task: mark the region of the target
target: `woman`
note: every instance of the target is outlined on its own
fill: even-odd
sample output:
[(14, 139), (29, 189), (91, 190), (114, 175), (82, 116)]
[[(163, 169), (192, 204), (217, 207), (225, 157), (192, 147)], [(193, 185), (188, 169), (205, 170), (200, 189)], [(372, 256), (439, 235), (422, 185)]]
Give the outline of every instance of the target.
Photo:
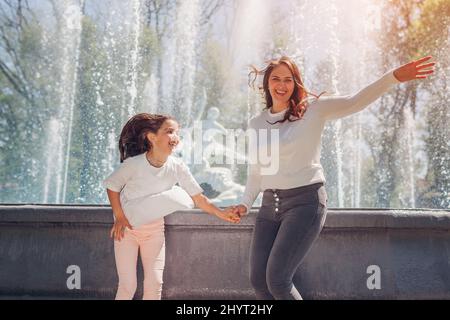
[[(379, 79), (352, 96), (328, 97), (316, 97), (315, 101), (308, 103), (308, 93), (305, 89), (298, 68), (290, 58), (284, 57), (270, 62), (263, 71), (254, 70), (251, 74), (264, 74), (263, 87), (266, 104), (266, 110), (249, 121), (250, 130), (269, 130), (279, 130), (279, 168), (276, 174), (265, 174), (261, 163), (250, 164), (248, 179), (241, 204), (233, 209), (241, 215), (247, 214), (258, 194), (263, 191), (262, 205), (257, 216), (252, 239), (250, 261), (250, 279), (258, 299), (283, 299), (298, 300), (303, 299), (291, 279), (322, 229), (325, 221), (327, 209), (327, 197), (324, 185), (325, 179), (322, 167), (320, 163), (321, 137), (326, 121), (342, 118), (362, 110), (388, 90), (393, 84), (419, 79), (424, 79), (433, 72), (434, 63), (424, 63), (432, 57), (426, 57), (409, 63), (387, 73)], [(258, 141), (256, 148), (263, 145)]]

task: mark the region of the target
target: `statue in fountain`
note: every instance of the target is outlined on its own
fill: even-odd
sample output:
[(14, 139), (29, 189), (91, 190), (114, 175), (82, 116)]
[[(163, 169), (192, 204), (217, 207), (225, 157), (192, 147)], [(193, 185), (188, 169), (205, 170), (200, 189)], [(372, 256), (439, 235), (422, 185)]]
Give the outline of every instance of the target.
[(218, 134), (222, 134), (224, 137), (227, 133), (227, 131), (217, 120), (220, 115), (220, 110), (216, 107), (210, 107), (207, 114), (207, 118), (201, 122), (202, 124), (203, 138), (203, 142), (209, 144), (215, 142), (215, 138)]
[[(197, 122), (202, 130), (202, 139), (199, 141), (194, 141), (194, 143), (202, 143), (201, 149), (202, 151), (202, 164), (193, 164), (191, 167), (192, 173), (204, 190), (206, 195), (211, 198), (212, 202), (218, 206), (228, 206), (239, 201), (242, 197), (244, 191), (244, 187), (233, 180), (233, 164), (224, 165), (223, 161), (226, 155), (234, 161), (238, 159), (245, 164), (245, 157), (234, 150), (226, 146), (224, 142), (227, 134), (234, 134), (226, 129), (218, 120), (221, 111), (216, 107), (211, 107), (208, 110), (206, 119)], [(193, 150), (197, 150), (194, 146)]]

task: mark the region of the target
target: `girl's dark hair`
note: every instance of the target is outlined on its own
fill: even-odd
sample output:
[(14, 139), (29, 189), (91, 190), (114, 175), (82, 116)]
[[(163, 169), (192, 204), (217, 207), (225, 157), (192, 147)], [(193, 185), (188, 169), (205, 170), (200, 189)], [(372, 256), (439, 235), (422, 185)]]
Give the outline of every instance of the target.
[(157, 133), (165, 121), (169, 119), (174, 120), (171, 116), (145, 113), (141, 113), (134, 116), (126, 123), (121, 132), (119, 140), (120, 162), (122, 162), (126, 159), (143, 153), (151, 149), (151, 144), (147, 137), (147, 133)]
[[(308, 107), (309, 94), (317, 99), (325, 92), (318, 95), (308, 92), (304, 86), (298, 67), (293, 60), (286, 56), (282, 56), (281, 58), (269, 61), (267, 66), (263, 69), (259, 71), (255, 66), (250, 66), (252, 70), (249, 74), (249, 86), (254, 87), (254, 83), (258, 75), (264, 75), (263, 82), (263, 86), (259, 88), (263, 91), (263, 95), (265, 99), (267, 110), (273, 106), (273, 101), (269, 89), (269, 78), (274, 68), (282, 64), (286, 65), (288, 67), (292, 74), (294, 82), (294, 90), (290, 98), (288, 110), (283, 119), (269, 124), (283, 123), (287, 120), (291, 122), (299, 120), (302, 118)], [(292, 115), (295, 119), (290, 119)]]

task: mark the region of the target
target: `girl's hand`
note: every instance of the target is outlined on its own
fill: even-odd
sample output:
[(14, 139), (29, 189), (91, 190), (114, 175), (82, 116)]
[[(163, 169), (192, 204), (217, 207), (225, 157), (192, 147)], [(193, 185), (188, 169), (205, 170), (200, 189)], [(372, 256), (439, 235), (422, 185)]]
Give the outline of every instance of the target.
[(229, 207), (224, 210), (219, 210), (216, 214), (216, 216), (223, 220), (233, 223), (239, 223), (240, 221), (240, 217), (235, 211), (234, 207)]
[(398, 68), (394, 71), (394, 75), (399, 81), (404, 82), (417, 79), (425, 79), (434, 72), (434, 68), (435, 62), (422, 64), (432, 58), (432, 56), (427, 56), (415, 61), (410, 62)]
[(111, 238), (114, 237), (114, 240), (121, 241), (121, 240), (124, 236), (125, 229), (127, 226), (130, 230), (132, 227), (129, 222), (127, 218), (124, 216), (121, 217), (116, 219), (116, 220), (111, 230), (110, 235)]

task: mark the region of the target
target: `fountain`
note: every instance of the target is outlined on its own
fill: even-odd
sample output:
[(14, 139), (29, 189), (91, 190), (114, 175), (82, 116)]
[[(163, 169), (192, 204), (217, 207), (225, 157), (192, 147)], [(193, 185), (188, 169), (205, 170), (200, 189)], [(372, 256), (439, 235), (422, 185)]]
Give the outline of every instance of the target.
[[(244, 186), (234, 182), (233, 171), (233, 164), (238, 163), (246, 163), (247, 157), (239, 152), (236, 141), (239, 138), (234, 130), (228, 130), (221, 124), (217, 121), (220, 115), (220, 109), (211, 106), (208, 110), (206, 119), (194, 122), (194, 127), (184, 131), (180, 154), (190, 166), (191, 171), (197, 181), (203, 188), (206, 196), (212, 198), (212, 202), (219, 206), (237, 205), (242, 197), (244, 190)], [(255, 205), (260, 205), (261, 200), (259, 197)]]
[[(312, 93), (352, 94), (399, 62), (399, 52), (389, 52), (391, 42), (383, 42), (383, 50), (377, 50), (386, 23), (399, 19), (381, 5), (417, 5), (418, 1), (354, 0), (104, 0), (23, 0), (0, 1), (0, 24), (16, 17), (20, 10), (2, 10), (8, 5), (29, 6), (32, 13), (25, 16), (26, 25), (1, 35), (0, 48), (4, 48), (3, 36), (19, 35), (12, 41), (20, 66), (0, 49), (0, 67), (8, 67), (22, 92), (0, 73), (0, 144), (1, 152), (0, 186), (2, 201), (9, 204), (0, 205), (0, 296), (24, 298), (112, 299), (117, 288), (113, 243), (108, 235), (113, 219), (101, 181), (119, 165), (118, 138), (122, 127), (130, 115), (139, 112), (169, 113), (180, 121), (183, 140), (175, 154), (183, 158), (211, 201), (222, 207), (239, 204), (247, 178), (246, 128), (248, 120), (265, 108), (261, 95), (247, 85), (248, 64), (263, 66), (266, 59), (289, 55), (298, 63), (306, 86)], [(405, 87), (400, 86), (362, 112), (329, 124), (322, 140), (322, 164), (326, 173), (329, 210), (323, 232), (298, 271), (301, 293), (307, 299), (449, 299), (448, 245), (450, 240), (449, 151), (450, 25), (440, 25), (432, 14), (426, 48), (431, 47), (439, 64), (435, 76), (412, 89), (419, 94), (413, 99), (398, 103)], [(165, 233), (168, 239), (163, 296), (167, 299), (254, 299), (254, 293), (247, 273), (252, 233), (258, 215), (255, 207), (238, 225), (230, 224), (195, 210), (181, 210), (165, 217)], [(82, 275), (81, 290), (66, 289), (68, 277), (65, 271), (79, 265)], [(370, 290), (366, 281), (374, 266), (381, 270), (382, 290)], [(382, 133), (397, 133), (387, 140)], [(433, 4), (447, 4), (444, 0), (432, 0)], [(254, 206), (261, 206), (261, 193)]]
[[(118, 164), (117, 141), (121, 128), (129, 116), (138, 112), (168, 113), (176, 117), (183, 128), (193, 129), (199, 120), (203, 131), (215, 130), (217, 134), (207, 134), (201, 137), (202, 151), (201, 163), (192, 164), (192, 170), (220, 204), (238, 201), (246, 179), (245, 169), (238, 165), (246, 160), (231, 145), (230, 130), (246, 129), (247, 120), (265, 108), (260, 94), (247, 86), (248, 64), (262, 66), (265, 60), (285, 54), (293, 57), (299, 66), (307, 88), (314, 93), (347, 94), (354, 93), (393, 65), (382, 66), (383, 54), (378, 52), (372, 36), (379, 33), (383, 18), (380, 5), (372, 0), (317, 0), (245, 1), (227, 0), (213, 12), (201, 1), (169, 1), (162, 3), (146, 0), (110, 1), (102, 3), (91, 0), (68, 0), (47, 3), (61, 19), (42, 23), (43, 35), (35, 42), (43, 48), (35, 58), (43, 68), (34, 81), (48, 83), (36, 97), (43, 109), (41, 124), (45, 138), (33, 140), (44, 152), (33, 156), (30, 177), (37, 177), (39, 184), (28, 192), (44, 203), (105, 203), (107, 199), (99, 182)], [(366, 110), (353, 116), (330, 123), (324, 136), (322, 149), (323, 163), (328, 182), (329, 205), (336, 207), (371, 207), (376, 205), (376, 198), (386, 191), (378, 186), (390, 180), (383, 163), (374, 157), (374, 147), (367, 142), (379, 132), (375, 124), (382, 125), (375, 112), (379, 105), (378, 101)], [(428, 203), (447, 208), (449, 204), (445, 197), (449, 173), (445, 167), (449, 153), (429, 148), (434, 137), (444, 144), (448, 137), (447, 131), (428, 129), (427, 136), (420, 131), (438, 125), (426, 116), (427, 104), (444, 105), (448, 102), (444, 83), (450, 78), (448, 69), (443, 68), (441, 90), (434, 92), (434, 100), (418, 87), (417, 113), (409, 107), (402, 110), (403, 122), (397, 128), (402, 135), (402, 152), (395, 155), (398, 170), (394, 200), (389, 205), (412, 208)], [(448, 39), (439, 57), (444, 65), (448, 65)], [(214, 44), (221, 56), (207, 55), (207, 43)], [(441, 200), (419, 200), (426, 193)], [(29, 186), (25, 184), (8, 194), (17, 194)], [(45, 50), (54, 52), (55, 59), (45, 57)], [(48, 14), (41, 19), (48, 21), (52, 11), (45, 9)], [(15, 185), (9, 176), (4, 185)], [(223, 163), (218, 162), (223, 155), (230, 155)], [(13, 195), (10, 201), (14, 202), (22, 197)], [(17, 169), (16, 177), (27, 172)], [(45, 75), (44, 69), (55, 70)], [(158, 9), (162, 16), (156, 19)]]
[[(44, 202), (66, 203), (66, 195), (72, 134), (72, 130), (78, 67), (78, 61), (81, 30), (81, 9), (83, 5), (83, 1), (71, 0), (66, 0), (56, 3), (56, 10), (62, 13), (63, 20), (60, 21), (60, 59), (61, 72), (59, 94), (60, 92), (59, 101), (60, 108), (56, 119), (51, 119), (49, 127), (49, 137), (56, 132), (60, 138), (55, 145), (49, 146), (53, 152), (49, 150), (46, 171), (46, 177), (44, 183)], [(49, 184), (56, 184), (56, 189), (53, 197), (50, 196), (48, 192), (50, 188)], [(56, 150), (57, 156), (56, 162), (50, 161), (50, 157), (54, 157), (52, 153)], [(56, 175), (51, 173), (56, 171)], [(56, 139), (52, 137), (49, 139)]]
[(141, 0), (132, 0), (132, 9), (133, 15), (131, 19), (132, 22), (133, 20), (131, 33), (130, 35), (132, 39), (132, 46), (130, 54), (129, 82), (127, 90), (129, 96), (129, 100), (127, 102), (128, 118), (132, 117), (136, 112), (136, 100), (138, 92), (137, 91), (137, 68), (139, 61), (139, 57), (138, 53), (139, 47), (139, 38), (141, 34)]

